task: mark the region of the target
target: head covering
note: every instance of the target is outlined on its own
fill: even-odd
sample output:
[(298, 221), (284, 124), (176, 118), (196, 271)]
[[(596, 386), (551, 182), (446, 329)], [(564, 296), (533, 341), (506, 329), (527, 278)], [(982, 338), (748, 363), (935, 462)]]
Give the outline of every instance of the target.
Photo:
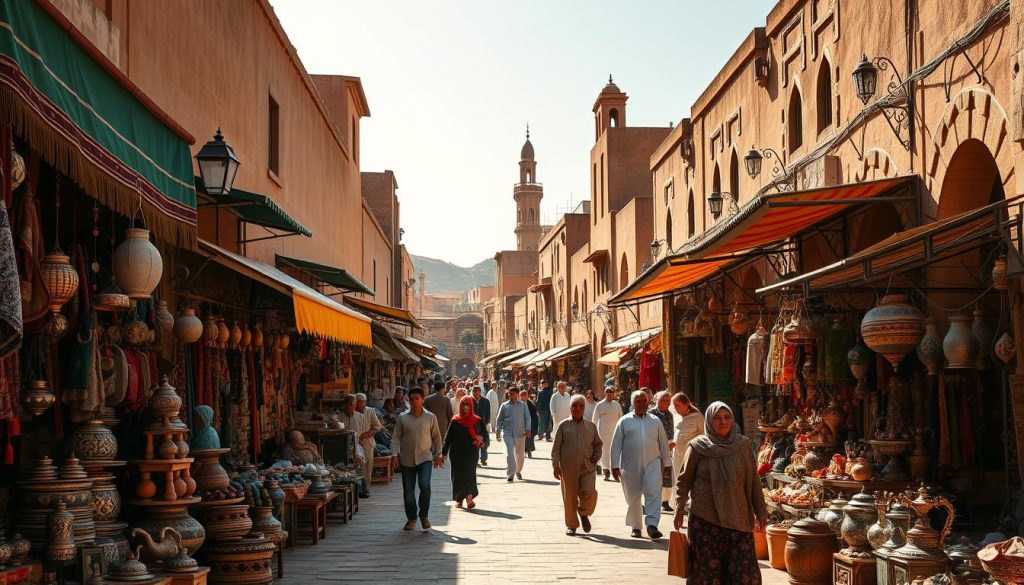
[(745, 496), (741, 499), (739, 490), (743, 490), (745, 473), (744, 465), (754, 465), (752, 450), (744, 454), (744, 449), (751, 450), (750, 441), (738, 431), (735, 421), (728, 437), (722, 438), (713, 433), (712, 422), (715, 414), (724, 409), (733, 412), (729, 406), (717, 400), (706, 408), (704, 423), (704, 434), (690, 440), (690, 447), (703, 458), (698, 465), (708, 465), (711, 487), (714, 493), (724, 495), (715, 498), (715, 506), (720, 518), (727, 518), (735, 514), (735, 508), (738, 501), (745, 501)]
[[(458, 413), (451, 419), (453, 423), (457, 423), (463, 425), (467, 429), (474, 440), (477, 438), (476, 424), (481, 421), (480, 417), (475, 414), (474, 409), (474, 403), (471, 396), (466, 396), (459, 400), (459, 408)], [(469, 415), (462, 415), (463, 405), (469, 403)]]
[(195, 409), (195, 421), (196, 429), (190, 442), (193, 450), (216, 449), (221, 447), (219, 435), (212, 425), (214, 418), (214, 412), (213, 408), (207, 405), (198, 405)]
[(717, 401), (709, 405), (705, 412), (704, 425), (704, 433), (691, 441), (691, 445), (700, 455), (710, 458), (722, 458), (733, 454), (747, 442), (747, 438), (739, 433), (738, 427), (734, 421), (730, 434), (727, 438), (720, 438), (713, 432), (712, 423), (714, 417), (722, 408), (732, 414), (732, 410), (725, 402)]

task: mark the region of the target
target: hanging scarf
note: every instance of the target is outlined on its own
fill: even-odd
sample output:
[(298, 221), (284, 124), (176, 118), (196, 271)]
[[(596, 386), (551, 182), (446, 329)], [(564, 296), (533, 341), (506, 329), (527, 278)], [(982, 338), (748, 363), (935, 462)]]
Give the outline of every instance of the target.
[[(464, 426), (469, 432), (473, 440), (476, 440), (478, 436), (476, 429), (476, 425), (482, 420), (474, 412), (472, 396), (464, 396), (459, 403), (459, 414), (455, 415), (450, 421)], [(470, 414), (465, 416), (462, 413), (463, 405), (467, 403), (470, 405)]]
[(43, 279), (41, 268), (39, 263), (45, 254), (41, 226), (38, 215), (37, 202), (32, 191), (28, 190), (22, 198), (19, 206), (14, 207), (13, 224), (17, 229), (14, 241), (17, 252), (18, 272), (21, 276), (20, 288), (22, 307), (22, 321), (26, 324), (38, 321), (47, 315), (49, 298)]
[(0, 200), (0, 360), (13, 353), (20, 347), (23, 334), (22, 307), (21, 289), (19, 279), (17, 260), (11, 228), (5, 204)]

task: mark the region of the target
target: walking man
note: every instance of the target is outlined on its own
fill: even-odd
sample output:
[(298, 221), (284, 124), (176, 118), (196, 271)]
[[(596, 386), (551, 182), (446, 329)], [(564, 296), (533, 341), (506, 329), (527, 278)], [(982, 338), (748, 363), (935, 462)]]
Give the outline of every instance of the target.
[[(431, 493), (432, 466), (439, 467), (443, 464), (441, 435), (436, 417), (424, 409), (422, 390), (414, 387), (409, 390), (410, 409), (399, 416), (392, 439), (392, 465), (402, 475), (403, 497), (407, 521), (403, 529), (409, 532), (415, 528), (417, 517), (420, 521), (424, 531), (431, 527), (428, 517)], [(418, 486), (419, 494), (418, 500), (415, 491)]]
[(442, 437), (446, 436), (449, 424), (454, 414), (450, 400), (445, 394), (445, 385), (443, 380), (437, 379), (433, 382), (434, 392), (424, 399), (423, 404), (424, 408), (430, 412), (436, 417), (439, 429)]
[(497, 418), (497, 429), (496, 434), (503, 434), (507, 455), (507, 481), (511, 482), (516, 478), (522, 480), (521, 472), (525, 461), (526, 436), (530, 433), (531, 423), (528, 407), (520, 399), (518, 389), (511, 387), (509, 394), (509, 399), (500, 406)]
[(492, 424), (491, 407), (491, 402), (487, 399), (481, 397), (482, 392), (481, 387), (478, 385), (473, 387), (472, 395), (474, 406), (474, 412), (481, 420), (483, 445), (480, 449), (480, 466), (486, 466), (488, 455), (487, 448), (490, 443), (490, 435), (487, 429), (488, 425)]
[(639, 390), (632, 393), (632, 411), (620, 419), (614, 431), (611, 446), (611, 460), (612, 474), (616, 480), (621, 480), (627, 505), (626, 524), (632, 528), (631, 537), (642, 538), (641, 527), (646, 525), (648, 536), (654, 541), (663, 535), (657, 528), (660, 517), (661, 491), (664, 474), (671, 473), (672, 462), (668, 446), (668, 439), (661, 421), (649, 412), (650, 399), (645, 392)]
[(365, 453), (364, 470), (364, 491), (360, 497), (370, 498), (368, 487), (372, 480), (373, 461), (375, 456), (376, 434), (384, 428), (373, 408), (367, 408), (367, 395), (358, 392), (355, 396), (354, 410), (363, 417), (362, 427), (357, 431), (359, 442)]
[(551, 424), (556, 426), (563, 420), (570, 417), (570, 412), (569, 403), (572, 395), (567, 392), (567, 384), (563, 381), (558, 381), (556, 385), (556, 391), (551, 397), (550, 404), (551, 420)]
[(490, 416), (488, 420), (491, 428), (491, 432), (496, 432), (496, 420), (498, 411), (500, 407), (501, 401), (499, 393), (499, 388), (503, 388), (505, 382), (496, 382), (491, 385), (486, 394), (486, 398), (490, 404)]
[(577, 395), (570, 400), (570, 417), (561, 421), (556, 428), (551, 454), (555, 478), (561, 482), (561, 487), (567, 536), (574, 536), (578, 527), (582, 525), (584, 532), (590, 533), (591, 525), (589, 518), (594, 512), (597, 501), (595, 465), (601, 457), (603, 443), (593, 422), (586, 420), (583, 416), (586, 405), (585, 396)]
[[(603, 443), (610, 446), (617, 423), (623, 414), (621, 405), (615, 398), (615, 388), (612, 384), (604, 387), (604, 398), (595, 406), (591, 421), (595, 423), (600, 437)], [(605, 481), (610, 481), (611, 461), (610, 448), (605, 448), (602, 452), (600, 466)]]
[(550, 403), (553, 392), (546, 380), (541, 382), (542, 387), (537, 396), (536, 406), (538, 411), (539, 419), (539, 426), (538, 437), (543, 435), (546, 441), (550, 441), (553, 427), (551, 416)]

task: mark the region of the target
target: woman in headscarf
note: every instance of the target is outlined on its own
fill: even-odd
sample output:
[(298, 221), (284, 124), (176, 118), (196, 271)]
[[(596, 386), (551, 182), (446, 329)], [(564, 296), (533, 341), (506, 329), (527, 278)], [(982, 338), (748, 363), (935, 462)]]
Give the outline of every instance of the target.
[(475, 414), (472, 397), (467, 395), (459, 402), (459, 413), (453, 417), (443, 443), (442, 455), (451, 459), (451, 474), (453, 490), (453, 496), (458, 508), (462, 508), (465, 499), (468, 508), (475, 508), (474, 499), (478, 494), (476, 471), (480, 448), (483, 444), (482, 429), (482, 419)]
[(705, 411), (704, 433), (691, 440), (677, 482), (674, 523), (677, 531), (684, 525), (685, 504), (690, 501), (688, 532), (690, 544), (688, 583), (692, 585), (709, 585), (713, 583), (759, 585), (761, 578), (754, 547), (753, 531), (763, 529), (767, 519), (767, 511), (757, 470), (751, 441), (739, 433), (732, 411), (724, 402), (714, 402)]
[[(649, 411), (661, 422), (670, 441), (674, 434), (674, 429), (675, 423), (673, 414), (670, 410), (671, 398), (671, 394), (666, 390), (662, 390), (654, 395), (653, 400), (654, 407)], [(662, 493), (662, 509), (669, 512), (674, 511), (669, 502), (671, 501), (675, 477), (671, 474), (667, 474), (663, 476)]]
[(213, 408), (207, 405), (198, 405), (195, 409), (195, 431), (192, 436), (191, 445), (192, 450), (218, 449), (221, 447), (219, 435), (212, 425), (214, 417), (214, 412)]

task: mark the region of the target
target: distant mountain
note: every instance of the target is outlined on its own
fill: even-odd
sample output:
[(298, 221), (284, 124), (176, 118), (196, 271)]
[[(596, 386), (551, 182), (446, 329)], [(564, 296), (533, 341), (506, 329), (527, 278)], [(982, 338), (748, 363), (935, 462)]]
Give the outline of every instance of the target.
[(495, 281), (495, 263), (493, 258), (486, 259), (471, 267), (462, 267), (442, 260), (414, 255), (410, 255), (415, 269), (415, 275), (418, 280), (420, 271), (426, 274), (426, 293), (445, 292), (465, 292), (476, 286), (483, 285), (493, 285)]

